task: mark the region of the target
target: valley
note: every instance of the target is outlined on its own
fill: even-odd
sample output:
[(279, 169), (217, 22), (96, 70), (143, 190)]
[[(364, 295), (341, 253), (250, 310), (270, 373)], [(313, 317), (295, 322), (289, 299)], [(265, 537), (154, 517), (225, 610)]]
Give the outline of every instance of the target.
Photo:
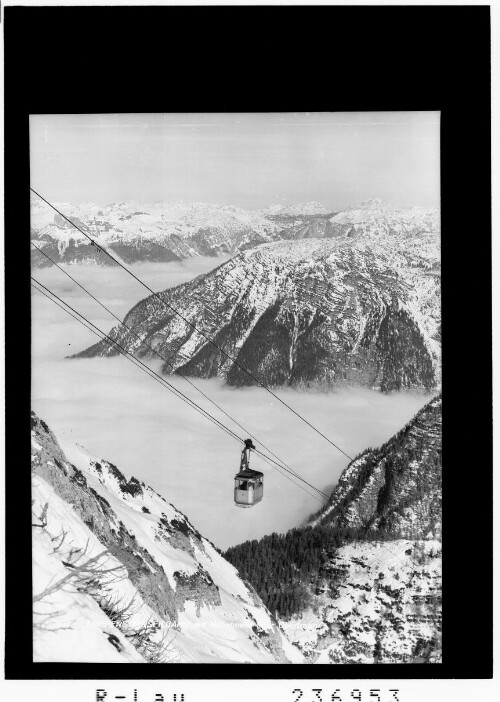
[(433, 663), (441, 661), (441, 494), (442, 472), (441, 449), (441, 399), (439, 395), (421, 409), (411, 421), (381, 447), (364, 451), (343, 472), (327, 503), (303, 528), (247, 542), (230, 549), (224, 554), (253, 585), (289, 637), (302, 651), (308, 661), (318, 663)]
[[(133, 242), (136, 258), (112, 240), (117, 231), (110, 226), (105, 245), (160, 293), (144, 299), (143, 289), (118, 268), (106, 266), (72, 241), (61, 219), (40, 228), (36, 238), (78, 280), (96, 292), (134, 332), (118, 326), (55, 267), (35, 269), (35, 276), (87, 314), (105, 332), (185, 393), (185, 375), (307, 480), (331, 495), (325, 507), (280, 471), (265, 468), (265, 500), (253, 510), (234, 510), (231, 479), (237, 468), (240, 448), (158, 385), (148, 381), (112, 347), (101, 342), (38, 295), (33, 296), (33, 326), (34, 490), (39, 517), (51, 507), (53, 523), (37, 532), (36, 564), (42, 574), (55, 563), (63, 580), (67, 564), (47, 557), (59, 523), (68, 518), (81, 549), (83, 526), (66, 516), (67, 503), (76, 505), (95, 549), (110, 550), (115, 569), (126, 568), (126, 585), (106, 584), (109, 602), (121, 601), (125, 591), (148, 616), (139, 626), (148, 639), (136, 638), (98, 592), (61, 598), (81, 616), (82, 607), (97, 608), (89, 654), (120, 661), (292, 662), (329, 663), (440, 662), (440, 400), (430, 400), (440, 388), (440, 306), (438, 221), (432, 211), (396, 213), (374, 200), (351, 211), (332, 214), (313, 202), (304, 212), (268, 211), (257, 248), (249, 233), (211, 238), (214, 247), (194, 246), (191, 230), (188, 249), (177, 250), (176, 258), (150, 255), (154, 248)], [(313, 433), (266, 392), (260, 384), (271, 386), (276, 394), (357, 459), (350, 461)], [(141, 504), (141, 520), (132, 519), (135, 499), (147, 494), (169, 501), (173, 517), (160, 512), (151, 542), (151, 504)], [(219, 615), (248, 635), (234, 634), (219, 645), (211, 627), (220, 627)], [(41, 626), (40, 643), (58, 659), (60, 642)], [(229, 562), (237, 568), (247, 594), (226, 585)], [(213, 572), (198, 553), (207, 553), (208, 545), (222, 562)], [(131, 554), (149, 564), (141, 577), (131, 565)], [(80, 222), (95, 227), (86, 207)], [(152, 543), (164, 539), (161, 555)], [(184, 515), (197, 515), (193, 528)], [(201, 402), (191, 387), (188, 397)], [(265, 565), (274, 551), (271, 570)]]

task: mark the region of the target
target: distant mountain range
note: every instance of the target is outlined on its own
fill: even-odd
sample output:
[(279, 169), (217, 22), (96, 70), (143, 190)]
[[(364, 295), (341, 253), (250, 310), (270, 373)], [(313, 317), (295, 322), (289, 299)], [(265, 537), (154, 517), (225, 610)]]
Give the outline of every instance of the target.
[[(166, 373), (177, 372), (197, 377), (221, 377), (234, 386), (256, 384), (255, 378), (268, 385), (332, 386), (342, 384), (366, 386), (384, 391), (405, 388), (438, 388), (440, 381), (440, 261), (439, 212), (424, 210), (393, 210), (376, 201), (322, 220), (328, 228), (329, 236), (309, 238), (308, 230), (318, 227), (319, 215), (301, 216), (300, 227), (290, 215), (270, 215), (281, 220), (280, 231), (283, 236), (287, 225), (287, 241), (271, 242), (241, 253), (214, 270), (187, 283), (165, 291), (158, 297), (150, 296), (131, 308), (124, 321), (139, 338), (118, 325), (110, 335), (136, 355), (154, 358), (150, 345), (170, 362), (161, 369)], [(102, 341), (78, 354), (83, 357), (114, 355), (120, 351)], [(240, 366), (246, 368), (254, 377), (247, 375)], [(187, 322), (172, 311), (179, 311)]]
[[(315, 202), (287, 206), (277, 205), (261, 210), (250, 211), (235, 207), (203, 203), (186, 204), (182, 202), (145, 204), (132, 201), (112, 204), (104, 207), (91, 203), (76, 205), (69, 203), (54, 203), (60, 211), (90, 235), (97, 243), (125, 263), (145, 261), (168, 262), (200, 255), (232, 254), (271, 241), (317, 237), (355, 236), (364, 231), (366, 209), (378, 212), (376, 225), (388, 231), (415, 233), (439, 228), (439, 218), (436, 211), (417, 208), (406, 210), (394, 210), (377, 199), (343, 212), (332, 212)], [(31, 212), (31, 239), (37, 247), (42, 249), (55, 261), (68, 263), (93, 262), (102, 265), (114, 265), (108, 257), (99, 253), (89, 240), (62, 217), (33, 197)], [(45, 266), (51, 263), (32, 247), (32, 262), (34, 266)]]
[(344, 470), (327, 504), (302, 528), (292, 530), (283, 535), (275, 534), (230, 548), (225, 555), (254, 586), (272, 612), (276, 614), (287, 637), (301, 649), (310, 663), (435, 663), (441, 661), (441, 603), (442, 457), (441, 453), (442, 403), (439, 395), (430, 402), (403, 428), (379, 449), (367, 449)]

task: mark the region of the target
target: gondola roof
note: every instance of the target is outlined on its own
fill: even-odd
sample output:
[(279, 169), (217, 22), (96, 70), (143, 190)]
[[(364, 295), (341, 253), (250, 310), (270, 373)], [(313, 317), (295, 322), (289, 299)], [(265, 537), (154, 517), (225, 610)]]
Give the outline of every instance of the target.
[(235, 479), (238, 478), (246, 479), (263, 477), (264, 473), (251, 469), (252, 468), (248, 468), (245, 470), (241, 470), (235, 475)]

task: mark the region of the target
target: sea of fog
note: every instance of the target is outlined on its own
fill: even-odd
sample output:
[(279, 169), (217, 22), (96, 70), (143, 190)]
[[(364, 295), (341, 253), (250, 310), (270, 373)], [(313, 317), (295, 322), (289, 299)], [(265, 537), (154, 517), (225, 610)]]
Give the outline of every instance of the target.
[[(60, 442), (77, 442), (93, 454), (115, 463), (128, 478), (133, 475), (148, 484), (188, 516), (194, 526), (221, 548), (299, 525), (322, 504), (253, 454), (252, 466), (265, 472), (264, 500), (253, 509), (239, 509), (233, 505), (233, 476), (239, 467), (240, 447), (238, 443), (124, 358), (75, 360), (64, 358), (94, 343), (97, 337), (36, 291), (32, 295), (32, 409), (51, 426)], [(195, 383), (259, 440), (306, 480), (326, 492), (334, 486), (349, 460), (261, 388), (231, 389), (219, 381), (193, 379)], [(398, 393), (387, 395), (360, 389), (324, 393), (280, 389), (278, 395), (352, 456), (369, 446), (378, 446), (404, 425), (429, 399), (428, 394)], [(131, 306), (147, 295), (147, 291), (122, 270), (76, 264), (65, 269), (122, 319)], [(134, 265), (131, 269), (153, 289), (159, 291), (188, 280), (221, 264), (225, 258), (199, 257), (183, 263)], [(106, 332), (115, 324), (114, 320), (57, 268), (35, 270), (34, 276)], [(241, 436), (242, 432), (180, 377), (167, 379)], [(150, 364), (158, 370), (161, 361)]]

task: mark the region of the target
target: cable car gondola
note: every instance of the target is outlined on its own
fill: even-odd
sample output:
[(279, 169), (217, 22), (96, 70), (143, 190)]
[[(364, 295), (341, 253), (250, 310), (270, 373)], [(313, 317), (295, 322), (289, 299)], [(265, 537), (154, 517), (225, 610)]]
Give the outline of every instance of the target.
[(241, 455), (240, 466), (239, 472), (235, 475), (234, 498), (235, 505), (239, 507), (246, 508), (253, 506), (262, 500), (263, 496), (263, 473), (252, 469), (249, 466), (250, 451), (255, 448), (251, 439), (247, 439)]

